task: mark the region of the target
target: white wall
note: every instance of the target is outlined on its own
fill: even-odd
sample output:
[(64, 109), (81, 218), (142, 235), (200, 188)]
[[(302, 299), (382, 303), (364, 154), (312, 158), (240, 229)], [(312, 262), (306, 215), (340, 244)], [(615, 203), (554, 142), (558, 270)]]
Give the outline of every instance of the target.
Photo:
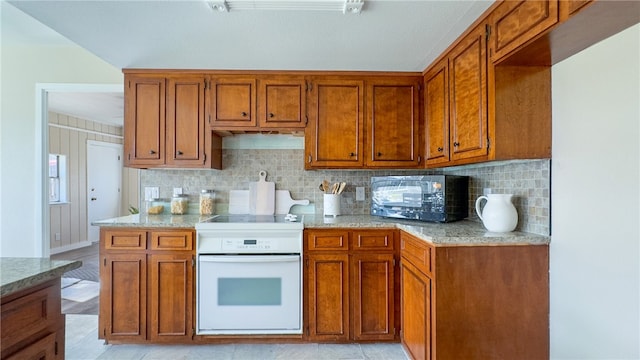
[(80, 47), (74, 46), (24, 46), (16, 45), (6, 46), (2, 40), (1, 61), (1, 83), (0, 154), (0, 256), (11, 256), (34, 257), (43, 255), (42, 234), (35, 230), (40, 224), (37, 194), (41, 180), (37, 172), (36, 162), (40, 156), (35, 150), (41, 141), (36, 123), (36, 83), (72, 83), (123, 84), (123, 76), (120, 69), (115, 68)]
[(552, 67), (553, 134), (552, 173), (552, 238), (550, 248), (550, 306), (551, 358), (556, 359), (640, 359), (640, 190), (640, 152), (639, 148), (640, 94), (640, 25), (636, 25)]

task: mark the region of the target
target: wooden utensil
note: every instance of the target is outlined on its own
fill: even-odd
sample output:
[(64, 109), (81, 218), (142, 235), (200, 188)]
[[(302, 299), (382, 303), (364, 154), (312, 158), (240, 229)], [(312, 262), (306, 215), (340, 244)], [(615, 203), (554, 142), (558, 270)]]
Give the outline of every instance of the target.
[(328, 194), (330, 190), (330, 185), (329, 181), (325, 179), (322, 183), (323, 189), (324, 192)]
[(339, 185), (337, 192), (337, 194), (341, 194), (344, 190), (346, 186), (346, 182), (341, 182)]

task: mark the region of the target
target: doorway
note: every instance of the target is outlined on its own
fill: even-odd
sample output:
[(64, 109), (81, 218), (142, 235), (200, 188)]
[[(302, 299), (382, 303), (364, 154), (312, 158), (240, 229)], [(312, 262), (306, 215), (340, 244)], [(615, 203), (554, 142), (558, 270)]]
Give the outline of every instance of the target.
[(120, 216), (121, 198), (122, 174), (122, 160), (123, 146), (119, 144), (108, 143), (89, 140), (87, 143), (87, 198), (88, 240), (92, 243), (99, 241), (99, 227), (92, 225), (93, 221), (116, 217)]
[[(50, 94), (67, 93), (123, 93), (123, 84), (75, 84), (41, 83), (36, 85), (36, 126), (37, 138), (41, 139), (36, 144), (36, 161), (38, 165), (36, 169), (36, 176), (40, 178), (40, 185), (36, 189), (35, 233), (40, 235), (35, 238), (41, 250), (40, 256), (49, 257), (51, 253), (50, 246), (51, 233), (50, 224), (50, 212), (48, 192), (49, 185), (48, 170), (49, 146), (49, 112), (48, 98)], [(135, 206), (138, 202), (138, 170), (125, 173), (125, 180), (124, 191), (129, 190), (126, 195)]]

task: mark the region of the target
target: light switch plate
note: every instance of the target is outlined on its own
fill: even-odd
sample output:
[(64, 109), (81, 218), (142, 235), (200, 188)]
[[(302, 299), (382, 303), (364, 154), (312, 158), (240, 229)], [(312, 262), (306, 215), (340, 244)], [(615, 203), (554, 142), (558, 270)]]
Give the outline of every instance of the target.
[(179, 195), (183, 194), (183, 188), (181, 187), (174, 187), (173, 189), (173, 193), (174, 197), (175, 195)]
[(365, 194), (364, 187), (356, 187), (356, 201), (364, 201), (365, 199)]
[(492, 189), (490, 188), (483, 188), (483, 195), (493, 194), (492, 193)]
[(145, 187), (144, 190), (144, 197), (145, 201), (147, 201), (160, 198), (159, 197), (159, 187)]

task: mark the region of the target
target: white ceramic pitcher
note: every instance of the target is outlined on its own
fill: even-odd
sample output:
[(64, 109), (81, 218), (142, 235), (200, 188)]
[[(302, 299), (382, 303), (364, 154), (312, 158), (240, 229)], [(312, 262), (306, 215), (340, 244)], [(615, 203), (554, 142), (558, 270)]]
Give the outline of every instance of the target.
[[(516, 228), (518, 220), (518, 214), (511, 200), (512, 200), (513, 194), (490, 194), (485, 196), (481, 196), (476, 200), (475, 207), (478, 215), (486, 229), (491, 232), (508, 232), (512, 231)], [(481, 212), (481, 201), (486, 199), (486, 203)]]

